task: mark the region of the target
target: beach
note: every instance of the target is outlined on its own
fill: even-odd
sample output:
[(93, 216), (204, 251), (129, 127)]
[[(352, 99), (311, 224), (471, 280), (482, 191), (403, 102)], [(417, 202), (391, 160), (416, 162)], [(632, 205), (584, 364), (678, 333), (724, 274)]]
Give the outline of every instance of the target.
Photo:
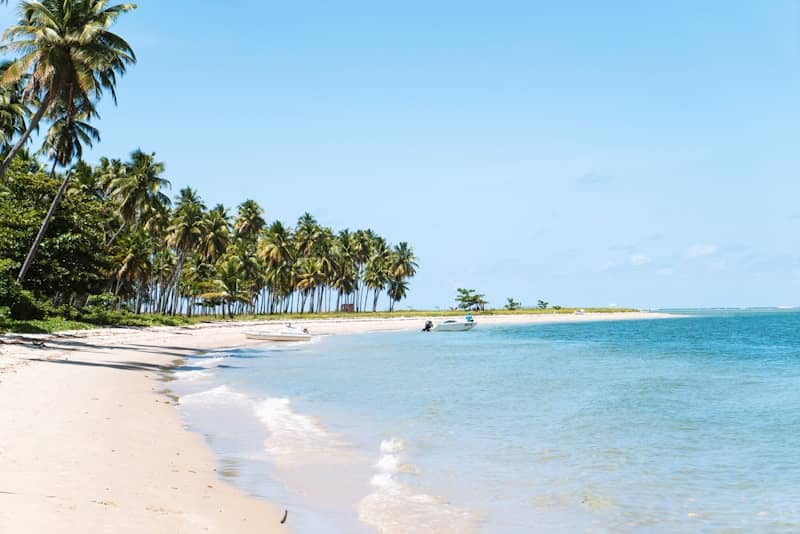
[[(6, 335), (0, 350), (0, 532), (42, 532), (55, 533), (88, 532), (287, 532), (292, 528), (291, 510), (285, 525), (280, 525), (284, 508), (249, 496), (218, 479), (214, 457), (201, 436), (186, 430), (166, 381), (170, 372), (183, 358), (207, 350), (252, 345), (242, 333), (262, 323), (213, 323), (180, 328), (106, 329), (48, 335)], [(422, 327), (423, 318), (374, 319), (292, 321), (319, 335), (337, 335), (366, 332), (416, 330)], [(620, 314), (475, 316), (479, 325), (613, 321), (663, 318), (669, 315), (637, 312)]]

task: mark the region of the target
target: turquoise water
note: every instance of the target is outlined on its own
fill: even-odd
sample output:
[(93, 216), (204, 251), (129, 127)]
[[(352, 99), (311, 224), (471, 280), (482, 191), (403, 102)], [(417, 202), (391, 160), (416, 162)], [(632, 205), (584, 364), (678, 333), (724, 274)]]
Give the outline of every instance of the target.
[(800, 530), (800, 312), (745, 313), (717, 312), (680, 319), (495, 327), (479, 327), (469, 333), (431, 334), (411, 332), (329, 337), (284, 351), (267, 347), (206, 356), (187, 363), (176, 384), (188, 425), (206, 435), (224, 465), (234, 465), (231, 479), (252, 493), (286, 505), (299, 532), (478, 530), (488, 532), (779, 532)]

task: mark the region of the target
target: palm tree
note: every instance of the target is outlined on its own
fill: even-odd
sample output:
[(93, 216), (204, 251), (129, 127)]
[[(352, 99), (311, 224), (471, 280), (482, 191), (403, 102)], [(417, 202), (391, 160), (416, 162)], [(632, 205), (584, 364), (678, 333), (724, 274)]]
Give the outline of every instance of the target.
[(418, 267), (414, 253), (413, 248), (409, 246), (407, 242), (401, 242), (392, 249), (391, 264), (391, 276), (398, 278), (409, 278), (414, 276)]
[(256, 201), (249, 199), (243, 202), (238, 208), (237, 218), (234, 224), (234, 228), (238, 237), (252, 240), (256, 239), (266, 223), (263, 217), (263, 210)]
[(217, 205), (205, 215), (202, 225), (202, 233), (200, 247), (200, 252), (205, 261), (213, 264), (217, 261), (227, 248), (230, 242), (230, 228), (226, 209), (221, 205)]
[(295, 232), (295, 241), (299, 254), (305, 256), (311, 256), (313, 253), (319, 237), (320, 227), (315, 218), (310, 213), (305, 212), (298, 220)]
[(204, 205), (195, 191), (187, 187), (180, 191), (172, 223), (167, 230), (167, 244), (178, 251), (178, 260), (172, 277), (168, 285), (173, 291), (173, 300), (171, 312), (173, 315), (177, 308), (182, 269), (189, 254), (194, 251), (201, 241), (203, 230)]
[[(30, 115), (30, 111), (26, 103), (21, 100), (21, 81), (10, 85), (0, 84), (0, 151), (5, 152), (11, 148), (11, 142), (13, 138), (24, 133), (27, 127), (25, 122)], [(0, 66), (0, 78), (11, 63), (7, 62)]]
[(258, 254), (266, 263), (268, 269), (277, 269), (284, 264), (293, 262), (295, 258), (296, 253), (290, 232), (280, 221), (276, 221), (268, 228), (258, 246)]
[[(214, 283), (216, 287), (211, 291), (206, 292), (200, 295), (201, 298), (208, 299), (220, 299), (228, 305), (227, 313), (232, 319), (233, 315), (232, 303), (237, 302), (246, 303), (250, 301), (250, 296), (247, 290), (247, 282), (243, 272), (243, 267), (240, 260), (234, 256), (226, 256), (219, 264), (217, 270), (217, 277)], [(223, 313), (225, 313), (224, 306)]]
[[(65, 112), (54, 121), (45, 139), (43, 147), (52, 157), (53, 163), (50, 177), (54, 177), (57, 165), (65, 167), (74, 159), (81, 160), (83, 152), (83, 144), (90, 146), (99, 139), (99, 132), (89, 124), (80, 119), (84, 117), (72, 115)], [(22, 282), (35, 257), (36, 253), (50, 223), (57, 207), (67, 187), (71, 176), (71, 172), (67, 172), (54, 198), (37, 235), (18, 274), (18, 282)]]
[(386, 286), (388, 279), (388, 272), (385, 260), (381, 255), (374, 255), (367, 263), (364, 275), (364, 285), (368, 288), (373, 290), (373, 304), (372, 311), (377, 312), (377, 305), (380, 293)]
[(403, 279), (395, 278), (389, 281), (388, 291), (387, 292), (390, 299), (390, 306), (389, 310), (390, 312), (394, 311), (394, 304), (407, 296), (408, 287), (407, 282)]
[(162, 189), (171, 187), (171, 183), (161, 176), (165, 169), (164, 163), (155, 161), (155, 153), (147, 154), (138, 149), (131, 153), (130, 162), (120, 168), (118, 164), (110, 163), (109, 168), (110, 181), (108, 185), (111, 194), (117, 201), (117, 210), (122, 220), (122, 224), (116, 234), (111, 239), (108, 244), (114, 241), (126, 224), (130, 224), (143, 219), (143, 215), (157, 211), (159, 205), (167, 207), (171, 204), (169, 197), (163, 193)]
[(23, 81), (23, 100), (30, 103), (37, 99), (40, 103), (25, 130), (0, 164), (0, 179), (4, 176), (8, 165), (38, 127), (41, 120), (57, 105), (63, 105), (68, 119), (79, 114), (87, 120), (96, 116), (95, 103), (107, 89), (116, 104), (116, 77), (125, 73), (127, 65), (135, 63), (135, 53), (129, 44), (119, 36), (108, 30), (122, 13), (135, 9), (135, 4), (120, 4), (107, 6), (107, 0), (43, 0), (21, 2), (19, 9), (20, 17), (18, 24), (7, 29), (2, 37), (5, 42), (0, 51), (21, 53), (0, 76), (0, 85), (8, 85)]
[(141, 300), (146, 288), (148, 275), (153, 269), (152, 254), (152, 245), (150, 237), (140, 230), (128, 235), (122, 243), (122, 253), (115, 259), (119, 266), (116, 276), (116, 287), (114, 293), (118, 297), (125, 282), (133, 284), (136, 297), (135, 311), (140, 314), (141, 308)]

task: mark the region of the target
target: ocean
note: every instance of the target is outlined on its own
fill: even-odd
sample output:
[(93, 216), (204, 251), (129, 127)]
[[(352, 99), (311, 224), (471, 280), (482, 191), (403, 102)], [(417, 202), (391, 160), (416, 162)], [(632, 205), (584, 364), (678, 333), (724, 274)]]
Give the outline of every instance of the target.
[(296, 532), (795, 532), (800, 530), (800, 313), (792, 311), (737, 311), (709, 310), (674, 319), (480, 327), (465, 333), (392, 332), (315, 338), (314, 342), (294, 345), (272, 345), (199, 355), (186, 361), (170, 384), (188, 428), (203, 435), (217, 456), (220, 477), (289, 511), (288, 525)]

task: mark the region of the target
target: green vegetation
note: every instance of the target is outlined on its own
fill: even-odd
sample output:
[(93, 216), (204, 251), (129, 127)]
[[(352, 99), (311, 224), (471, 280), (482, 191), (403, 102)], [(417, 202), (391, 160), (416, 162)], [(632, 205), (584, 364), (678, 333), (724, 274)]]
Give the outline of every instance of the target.
[(548, 302), (540, 299), (540, 300), (537, 301), (537, 308), (542, 309), (544, 309), (543, 310), (548, 308), (549, 304)]
[(483, 311), (488, 303), (485, 299), (485, 294), (479, 294), (473, 289), (457, 288), (457, 295), (455, 299), (458, 309), (474, 311)]
[(508, 297), (507, 302), (504, 306), (505, 309), (511, 311), (519, 309), (523, 306), (522, 305), (519, 301), (514, 300), (512, 297)]
[[(36, 328), (50, 331), (56, 325), (124, 325), (181, 324), (177, 316), (232, 317), (245, 314), (319, 313), (340, 310), (344, 305), (356, 312), (377, 311), (383, 295), (390, 311), (408, 294), (408, 283), (419, 267), (412, 247), (405, 242), (393, 245), (370, 229), (333, 231), (306, 212), (293, 227), (278, 221), (269, 224), (260, 205), (250, 198), (240, 204), (234, 217), (222, 204), (209, 208), (193, 188), (183, 188), (173, 201), (166, 193), (171, 183), (165, 178), (166, 166), (152, 153), (135, 150), (127, 160), (102, 158), (96, 167), (82, 162), (83, 148), (99, 141), (100, 133), (94, 126), (97, 102), (105, 92), (116, 101), (116, 83), (137, 58), (130, 44), (109, 29), (120, 16), (135, 9), (135, 4), (111, 4), (98, 0), (45, 0), (21, 2), (18, 23), (4, 32), (2, 47), (15, 58), (0, 67), (0, 319), (5, 328)], [(44, 130), (43, 143), (34, 155), (27, 151), (32, 131)], [(37, 159), (44, 154), (50, 161), (46, 164)]]

